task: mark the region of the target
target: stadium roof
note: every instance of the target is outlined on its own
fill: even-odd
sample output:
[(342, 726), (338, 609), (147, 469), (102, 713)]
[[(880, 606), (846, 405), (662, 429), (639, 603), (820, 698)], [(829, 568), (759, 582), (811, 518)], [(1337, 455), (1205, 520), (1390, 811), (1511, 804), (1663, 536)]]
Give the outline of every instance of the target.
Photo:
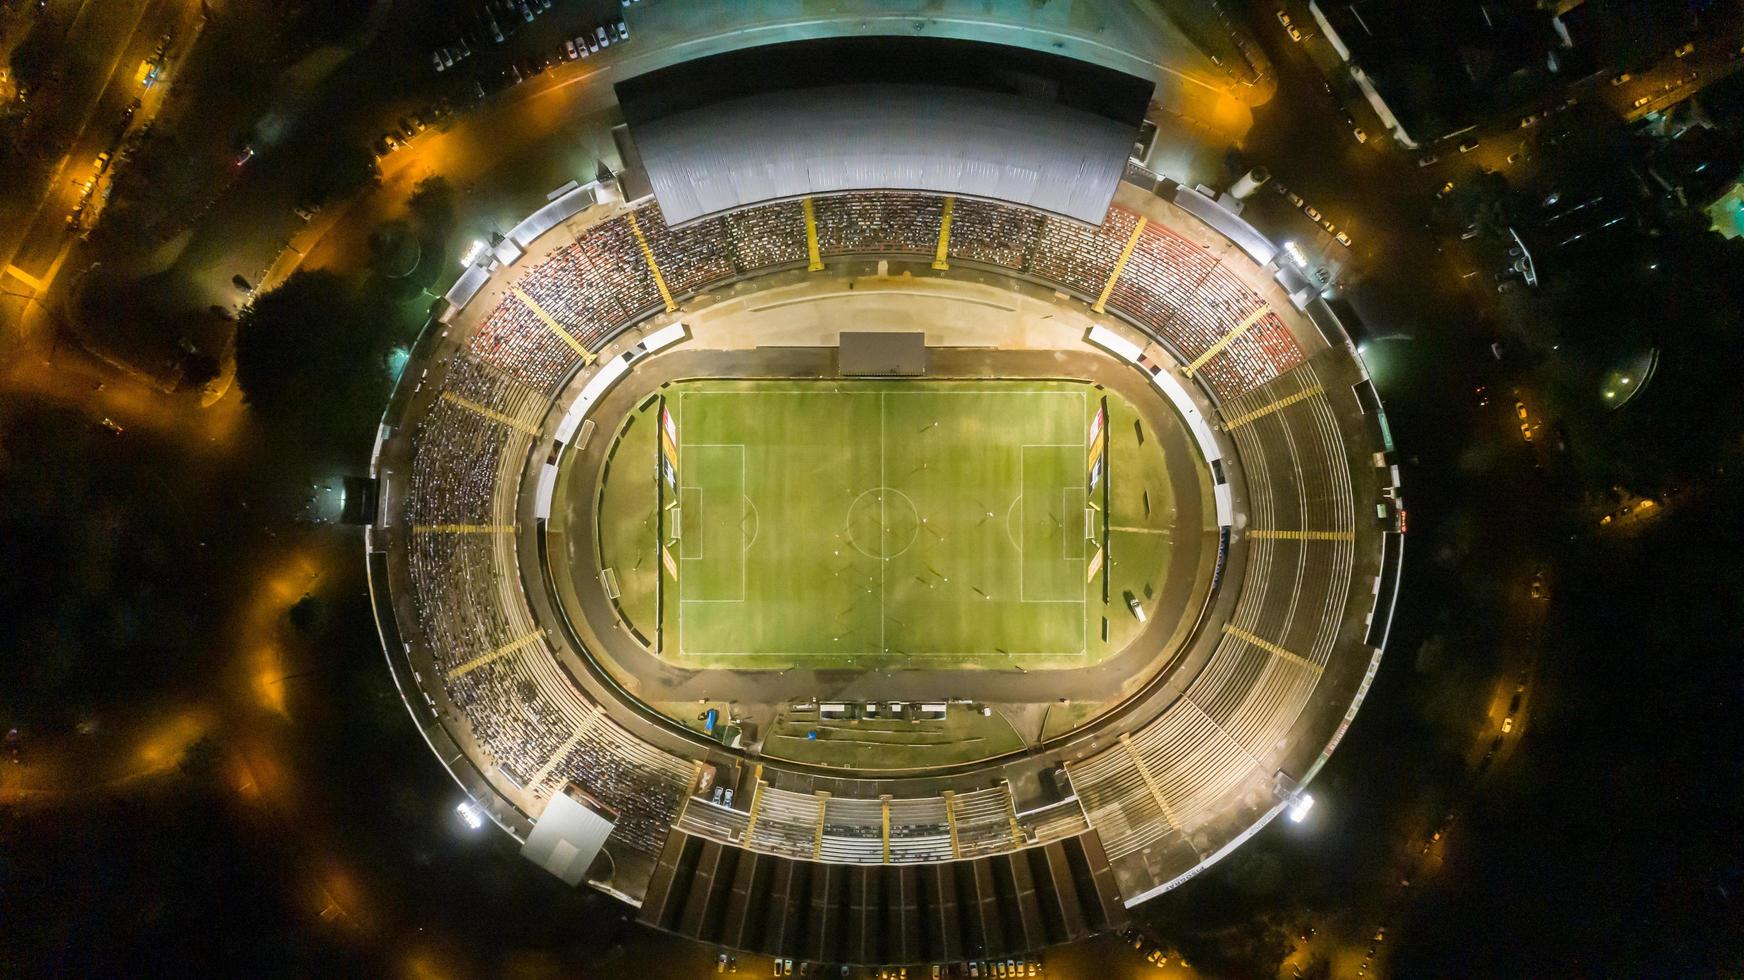
[(1129, 156), (1153, 83), (1098, 66), (1002, 46), (957, 41), (852, 39), (784, 44), (721, 55), (627, 80), (618, 93), (656, 198), (669, 225), (679, 225), (760, 202), (855, 190), (907, 190), (962, 195), (1016, 203), (1089, 223), (1101, 223)]
[(614, 827), (613, 821), (599, 814), (566, 791), (553, 795), (522, 847), (522, 855), (572, 886), (579, 884)]
[(658, 121), (635, 132), (653, 189), (669, 224), (677, 225), (763, 201), (864, 189), (927, 191), (1009, 201), (1094, 224), (1102, 221), (1130, 152), (1134, 133), (1129, 127), (1073, 109), (1026, 103), (1008, 96), (917, 86), (854, 86), (756, 96)]

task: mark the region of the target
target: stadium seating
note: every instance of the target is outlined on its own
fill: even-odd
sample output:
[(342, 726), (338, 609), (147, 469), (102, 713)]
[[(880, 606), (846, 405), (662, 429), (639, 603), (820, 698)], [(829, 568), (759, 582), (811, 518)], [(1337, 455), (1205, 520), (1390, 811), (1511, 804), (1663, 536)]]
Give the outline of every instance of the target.
[(802, 209), (798, 203), (787, 202), (760, 206), (727, 215), (720, 219), (726, 233), (725, 242), (736, 270), (742, 274), (805, 262), (807, 257), (806, 238)]
[(825, 255), (896, 253), (930, 253), (935, 250), (942, 216), (943, 198), (931, 195), (890, 193), (886, 194), (852, 193), (814, 199), (814, 208), (820, 252)]
[(953, 260), (982, 263), (1012, 270), (1023, 270), (1026, 266), (1030, 246), (1039, 237), (1044, 218), (1038, 214), (1011, 206), (958, 198), (954, 203), (948, 255)]
[(1052, 219), (1046, 220), (1032, 247), (1025, 271), (1063, 287), (1082, 296), (1097, 297), (1111, 275), (1137, 219), (1136, 214), (1116, 208), (1111, 210), (1107, 221), (1100, 228), (1088, 228), (1074, 222)]
[[(593, 347), (628, 323), (661, 309), (662, 300), (641, 243), (645, 242), (670, 292), (679, 300), (737, 277), (802, 263), (806, 254), (805, 227), (800, 205), (784, 202), (763, 205), (680, 229), (668, 228), (656, 203), (614, 215), (582, 229), (572, 240), (520, 274), (512, 283), (583, 345)], [(1154, 222), (1146, 224), (1110, 293), (1108, 304), (1190, 361), (1212, 348), (1262, 306), (1258, 295), (1204, 248)], [(1098, 297), (1113, 273), (1139, 216), (1114, 207), (1101, 227), (1093, 228), (990, 201), (956, 200), (947, 253), (955, 261), (984, 264), (1031, 275), (1086, 298)], [(937, 246), (944, 199), (929, 194), (853, 193), (815, 199), (814, 210), (820, 253), (825, 256), (897, 254), (931, 255)], [(546, 393), (581, 362), (578, 354), (511, 290), (483, 319), (467, 344), (472, 356)], [(1269, 312), (1243, 329), (1200, 369), (1219, 398), (1231, 397), (1267, 383), (1303, 362), (1303, 352), (1276, 315)]]
[[(1350, 541), (1255, 540), (1231, 626), (1296, 654), (1298, 661), (1228, 633), (1182, 699), (1123, 744), (1069, 764), (1078, 798), (1018, 816), (1004, 784), (957, 794), (890, 799), (887, 846), (884, 803), (877, 798), (829, 797), (819, 825), (819, 796), (765, 785), (755, 816), (698, 800), (684, 803), (695, 765), (634, 737), (588, 700), (541, 641), (493, 656), (539, 630), (519, 588), (514, 534), (410, 533), (407, 554), (420, 642), (474, 740), (500, 773), (537, 800), (574, 781), (621, 812), (615, 840), (648, 856), (658, 855), (675, 820), (686, 834), (785, 858), (857, 864), (922, 864), (1010, 853), (1073, 838), (1094, 826), (1114, 861), (1173, 837), (1184, 839), (1213, 816), (1300, 714), (1330, 656), (1354, 557)], [(517, 275), (435, 380), (414, 430), (405, 522), (416, 527), (511, 526), (529, 435), (468, 405), (536, 426), (557, 387), (581, 364), (580, 355), (543, 317), (589, 349), (663, 306), (648, 255), (678, 301), (741, 276), (804, 265), (807, 233), (800, 204), (782, 201), (672, 230), (653, 204), (610, 214)], [(1190, 361), (1222, 345), (1198, 370), (1230, 420), (1309, 389), (1315, 377), (1301, 347), (1255, 291), (1203, 247), (1151, 221), (1133, 241), (1138, 215), (1116, 207), (1097, 229), (995, 202), (955, 201), (948, 257), (1040, 279), (1087, 300), (1102, 294), (1131, 239), (1131, 254), (1109, 293), (1107, 305)], [(1284, 530), (1350, 530), (1355, 513), (1341, 435), (1323, 395), (1316, 394), (1231, 431), (1244, 462), (1254, 525)], [(819, 250), (824, 256), (932, 255), (937, 246), (944, 201), (932, 195), (857, 193), (814, 201)]]
[[(1185, 696), (1123, 745), (1068, 765), (1091, 824), (1099, 830), (1112, 861), (1174, 836), (1185, 840), (1207, 822), (1244, 783), (1269, 780), (1271, 769), (1261, 761), (1281, 742), (1309, 703), (1321, 673), (1330, 662), (1355, 561), (1352, 539), (1304, 540), (1249, 538), (1248, 566), (1234, 612), (1208, 664), (1190, 683)], [(1311, 365), (1307, 365), (1231, 401), (1223, 411), (1235, 419), (1294, 398), (1289, 404), (1228, 430), (1242, 454), (1253, 526), (1284, 532), (1313, 531), (1352, 535), (1357, 514), (1341, 435)], [(1158, 805), (1153, 785), (1169, 808), (1166, 814)]]

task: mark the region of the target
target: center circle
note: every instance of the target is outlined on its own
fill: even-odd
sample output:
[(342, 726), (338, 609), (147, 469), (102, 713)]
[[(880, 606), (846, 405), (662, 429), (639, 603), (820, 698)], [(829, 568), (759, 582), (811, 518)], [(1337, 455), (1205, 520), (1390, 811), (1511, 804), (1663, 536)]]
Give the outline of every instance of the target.
[(912, 545), (918, 533), (921, 522), (913, 502), (902, 491), (887, 487), (875, 487), (859, 494), (850, 505), (846, 522), (846, 531), (850, 542), (856, 550), (874, 559), (887, 560), (903, 553)]

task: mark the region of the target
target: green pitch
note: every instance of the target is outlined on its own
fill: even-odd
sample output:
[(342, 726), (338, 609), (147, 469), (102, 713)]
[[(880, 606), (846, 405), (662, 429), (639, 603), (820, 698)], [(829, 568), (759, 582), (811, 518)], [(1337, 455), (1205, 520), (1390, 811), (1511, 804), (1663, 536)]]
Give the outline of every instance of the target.
[(1086, 445), (1100, 393), (1087, 385), (1068, 382), (708, 381), (676, 383), (665, 390), (679, 433), (679, 487), (666, 518), (678, 580), (664, 580), (662, 656), (695, 666), (764, 667), (832, 661), (844, 667), (897, 663), (943, 667), (1080, 667), (1101, 651), (1101, 583), (1087, 574), (1100, 519), (1088, 507)]

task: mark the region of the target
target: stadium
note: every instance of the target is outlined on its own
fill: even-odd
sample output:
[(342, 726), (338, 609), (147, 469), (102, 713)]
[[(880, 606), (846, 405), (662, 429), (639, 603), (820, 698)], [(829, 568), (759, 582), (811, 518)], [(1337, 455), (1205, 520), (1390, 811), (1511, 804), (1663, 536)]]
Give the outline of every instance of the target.
[(1109, 56), (945, 36), (802, 39), (650, 56), (619, 80), (618, 167), (562, 189), (514, 228), (479, 245), (419, 339), (379, 430), (372, 466), (379, 502), (366, 538), (370, 586), (388, 663), (420, 732), (478, 809), (557, 877), (617, 895), (651, 926), (719, 947), (828, 964), (922, 964), (1016, 956), (1121, 926), (1129, 908), (1185, 883), (1292, 807), (1337, 745), (1378, 669), (1399, 582), (1405, 514), (1384, 413), (1339, 309), (1223, 195), (1174, 183), (1133, 158), (1152, 84)]

